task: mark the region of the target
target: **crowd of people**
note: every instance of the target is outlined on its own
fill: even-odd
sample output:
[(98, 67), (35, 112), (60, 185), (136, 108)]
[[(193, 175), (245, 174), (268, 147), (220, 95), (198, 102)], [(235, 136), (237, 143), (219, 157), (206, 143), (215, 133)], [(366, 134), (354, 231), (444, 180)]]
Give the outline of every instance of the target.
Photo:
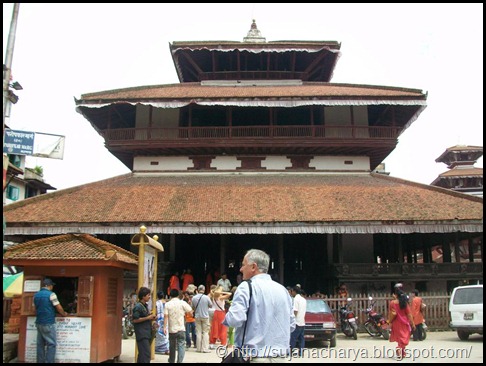
[[(203, 283), (196, 288), (191, 271), (187, 269), (180, 280), (177, 272), (172, 276), (169, 285), (170, 300), (165, 299), (165, 292), (159, 291), (156, 306), (157, 331), (155, 349), (156, 353), (169, 355), (169, 362), (183, 362), (185, 349), (192, 347), (196, 348), (196, 352), (208, 353), (219, 345), (226, 346), (228, 351), (236, 347), (247, 351), (246, 355), (257, 363), (259, 359), (285, 357), (291, 352), (293, 357), (302, 356), (305, 345), (304, 329), (305, 331), (306, 295), (300, 284), (285, 288), (268, 274), (269, 255), (260, 250), (254, 249), (247, 251), (240, 268), (241, 276), (238, 286), (233, 286), (224, 272), (215, 285), (208, 279), (209, 290)], [(423, 340), (423, 302), (416, 289), (412, 301), (403, 290), (403, 284), (396, 284), (389, 306), (388, 321), (391, 327), (390, 342), (397, 342), (396, 358), (400, 360), (405, 357), (405, 350), (412, 336), (415, 341)], [(336, 296), (345, 301), (349, 296), (346, 284), (341, 284), (336, 290)], [(315, 293), (313, 297), (325, 297), (321, 293)], [(272, 349), (274, 353), (269, 354), (262, 351)], [(141, 349), (146, 350), (146, 343), (141, 343)], [(138, 293), (139, 301), (143, 302), (143, 297)], [(178, 288), (182, 282), (182, 289)]]
[[(207, 353), (216, 348), (217, 344), (231, 347), (234, 343), (234, 327), (223, 326), (225, 316), (237, 287), (231, 285), (226, 273), (222, 274), (216, 284), (211, 284), (208, 292), (205, 285), (194, 286), (194, 278), (190, 269), (186, 269), (180, 279), (178, 271), (174, 273), (169, 280), (168, 292), (171, 299), (167, 299), (164, 291), (157, 292), (156, 313), (155, 311), (157, 332), (155, 338), (155, 353), (168, 355), (170, 363), (180, 363), (184, 361), (185, 349), (193, 347), (199, 352)], [(145, 345), (142, 337), (137, 337), (137, 343), (142, 340), (141, 346), (143, 350)], [(143, 301), (138, 294), (139, 302)], [(145, 360), (142, 356), (141, 360)]]
[[(151, 302), (151, 290), (142, 286), (130, 299), (133, 304), (132, 316), (137, 346), (137, 363), (151, 363), (151, 344), (155, 339), (155, 353), (169, 355), (169, 363), (183, 363), (186, 348), (195, 347), (197, 352), (208, 353), (219, 344), (230, 350), (236, 347), (253, 362), (277, 362), (291, 352), (293, 357), (302, 356), (305, 345), (304, 337), (306, 305), (305, 292), (300, 285), (285, 288), (268, 274), (270, 259), (268, 254), (258, 249), (250, 249), (244, 256), (240, 270), (241, 276), (239, 286), (233, 286), (224, 272), (216, 284), (210, 284), (209, 292), (204, 284), (195, 287), (191, 270), (186, 270), (180, 280), (177, 271), (171, 278), (168, 289), (170, 299), (166, 298), (165, 291), (158, 291), (154, 311), (148, 306)], [(411, 301), (400, 283), (395, 285), (392, 299), (389, 304), (388, 321), (391, 326), (390, 342), (397, 342), (396, 359), (403, 359), (412, 334), (415, 341), (424, 340), (423, 315), (424, 304), (416, 289)], [(34, 297), (37, 314), (36, 324), (38, 329), (37, 346), (37, 359), (46, 362), (53, 362), (56, 350), (56, 341), (54, 327), (54, 317), (57, 310), (62, 316), (67, 316), (52, 290), (55, 283), (46, 278), (43, 283), (44, 287)], [(348, 297), (347, 287), (343, 284), (337, 290), (338, 296), (344, 299)]]
[[(255, 360), (269, 357), (261, 351), (266, 348), (277, 351), (270, 357), (285, 357), (290, 346), (299, 350), (304, 347), (303, 335), (305, 308), (305, 299), (300, 294), (300, 288), (296, 288), (295, 293), (290, 293), (267, 273), (270, 261), (268, 254), (260, 250), (253, 249), (248, 251), (244, 258), (240, 269), (241, 275), (237, 276), (237, 286), (233, 286), (226, 273), (222, 273), (214, 285), (212, 277), (207, 279), (208, 288), (203, 284), (196, 287), (190, 270), (185, 270), (180, 279), (177, 271), (171, 276), (167, 290), (158, 292), (155, 307), (155, 313), (150, 313), (147, 304), (150, 299), (150, 291), (145, 287), (140, 288), (137, 294), (137, 301), (133, 311), (133, 319), (138, 353), (137, 363), (150, 363), (150, 341), (155, 338), (155, 353), (169, 355), (168, 363), (183, 363), (186, 348), (195, 347), (197, 352), (208, 353), (218, 346), (225, 346), (229, 352), (234, 346), (243, 349), (247, 345), (252, 345), (252, 349), (247, 349), (247, 356)], [(274, 332), (276, 326), (283, 332)], [(168, 291), (170, 299), (165, 299)], [(299, 321), (296, 329), (296, 316)]]
[[(300, 285), (285, 288), (268, 274), (269, 255), (260, 250), (252, 249), (244, 256), (241, 268), (241, 280), (239, 286), (233, 286), (224, 272), (216, 284), (211, 284), (209, 290), (202, 284), (196, 287), (190, 270), (185, 270), (180, 282), (177, 272), (172, 276), (168, 290), (171, 299), (166, 299), (165, 291), (158, 291), (154, 313), (149, 307), (152, 292), (146, 287), (141, 287), (137, 293), (131, 294), (132, 316), (137, 346), (137, 363), (151, 363), (151, 343), (155, 338), (155, 353), (169, 355), (168, 363), (183, 363), (186, 348), (195, 347), (197, 352), (209, 353), (219, 344), (226, 347), (228, 351), (235, 347), (247, 351), (246, 355), (256, 362), (260, 359), (286, 357), (290, 351), (293, 357), (302, 356), (305, 345), (304, 335), (306, 306), (305, 292)], [(388, 321), (391, 327), (390, 342), (397, 342), (396, 359), (403, 359), (410, 340), (421, 341), (425, 338), (423, 312), (425, 305), (417, 290), (413, 291), (412, 300), (404, 291), (402, 283), (397, 283), (394, 288), (388, 311)], [(52, 289), (55, 284), (49, 279), (45, 279), (41, 291), (34, 297), (37, 313), (36, 325), (38, 330), (37, 347), (37, 359), (52, 363), (56, 350), (56, 342), (53, 319), (56, 311), (67, 317)], [(346, 299), (349, 295), (345, 284), (341, 284), (336, 291), (338, 298)], [(263, 350), (272, 349), (271, 355)], [(178, 288), (182, 281), (182, 290)]]

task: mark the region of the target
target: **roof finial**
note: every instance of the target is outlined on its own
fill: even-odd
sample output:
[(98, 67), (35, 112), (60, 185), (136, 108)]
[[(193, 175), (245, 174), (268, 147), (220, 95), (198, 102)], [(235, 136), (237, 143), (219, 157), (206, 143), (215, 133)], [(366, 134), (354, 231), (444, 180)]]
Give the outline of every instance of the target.
[(247, 35), (248, 36), (243, 38), (243, 42), (266, 42), (266, 39), (262, 36), (260, 31), (258, 30), (255, 19), (253, 19), (253, 21), (251, 25), (251, 29), (248, 31)]

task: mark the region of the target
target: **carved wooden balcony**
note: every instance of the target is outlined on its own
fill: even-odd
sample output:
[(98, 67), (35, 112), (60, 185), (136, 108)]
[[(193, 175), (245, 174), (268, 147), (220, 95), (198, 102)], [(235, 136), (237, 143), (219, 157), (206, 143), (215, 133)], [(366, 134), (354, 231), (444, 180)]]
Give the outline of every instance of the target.
[(229, 71), (207, 72), (202, 72), (198, 74), (199, 80), (287, 80), (294, 79), (298, 80), (307, 81), (309, 77), (308, 73), (304, 72), (286, 71), (267, 71), (255, 70), (253, 71)]
[(210, 140), (245, 140), (252, 139), (256, 141), (261, 140), (271, 140), (275, 141), (289, 139), (293, 141), (301, 139), (320, 141), (327, 140), (356, 140), (360, 139), (389, 140), (396, 140), (401, 129), (396, 127), (340, 126), (247, 126), (241, 127), (227, 126), (215, 127), (187, 127), (165, 128), (130, 128), (108, 129), (101, 132), (107, 143), (130, 143), (147, 141), (156, 142), (182, 141), (191, 142)]

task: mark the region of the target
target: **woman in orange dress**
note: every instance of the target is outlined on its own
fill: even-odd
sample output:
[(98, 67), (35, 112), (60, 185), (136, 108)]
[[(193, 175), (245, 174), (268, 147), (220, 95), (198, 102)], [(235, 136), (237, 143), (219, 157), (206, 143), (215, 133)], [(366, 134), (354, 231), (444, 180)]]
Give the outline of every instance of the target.
[(423, 301), (419, 294), (418, 290), (416, 289), (412, 292), (414, 292), (414, 296), (412, 300), (411, 309), (414, 322), (416, 328), (413, 334), (413, 341), (424, 341), (424, 332), (423, 328), (424, 318), (422, 311), (422, 307)]
[(176, 290), (180, 291), (180, 286), (179, 273), (177, 270), (171, 277), (169, 281), (169, 285), (167, 291), (168, 295), (170, 295), (170, 291), (173, 289), (178, 289)]
[(416, 330), (408, 300), (408, 296), (404, 292), (397, 288), (395, 293), (396, 297), (391, 301), (390, 305), (389, 318), (388, 320), (391, 325), (391, 334), (389, 340), (391, 342), (397, 342), (396, 356), (401, 361), (405, 356), (405, 349), (409, 342), (411, 334), (411, 330)]

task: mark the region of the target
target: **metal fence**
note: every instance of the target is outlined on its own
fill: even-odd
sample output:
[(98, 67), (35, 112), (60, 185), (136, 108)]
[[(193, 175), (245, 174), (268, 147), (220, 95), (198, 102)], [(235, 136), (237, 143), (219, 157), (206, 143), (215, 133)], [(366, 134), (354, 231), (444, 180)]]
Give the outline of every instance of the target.
[[(421, 292), (420, 295), (427, 306), (424, 312), (424, 318), (429, 330), (450, 330), (449, 325), (450, 320), (449, 305), (450, 294), (443, 292)], [(354, 312), (358, 320), (360, 327), (360, 331), (364, 331), (363, 325), (367, 318), (365, 311), (369, 305), (368, 297), (371, 296), (375, 302), (374, 309), (377, 312), (383, 314), (387, 319), (389, 303), (392, 299), (390, 294), (378, 293), (371, 293), (369, 294), (350, 294), (349, 296), (352, 300), (351, 308)], [(339, 322), (339, 314), (338, 310), (343, 301), (343, 298), (329, 297), (322, 297), (327, 301), (332, 310), (337, 322)]]

